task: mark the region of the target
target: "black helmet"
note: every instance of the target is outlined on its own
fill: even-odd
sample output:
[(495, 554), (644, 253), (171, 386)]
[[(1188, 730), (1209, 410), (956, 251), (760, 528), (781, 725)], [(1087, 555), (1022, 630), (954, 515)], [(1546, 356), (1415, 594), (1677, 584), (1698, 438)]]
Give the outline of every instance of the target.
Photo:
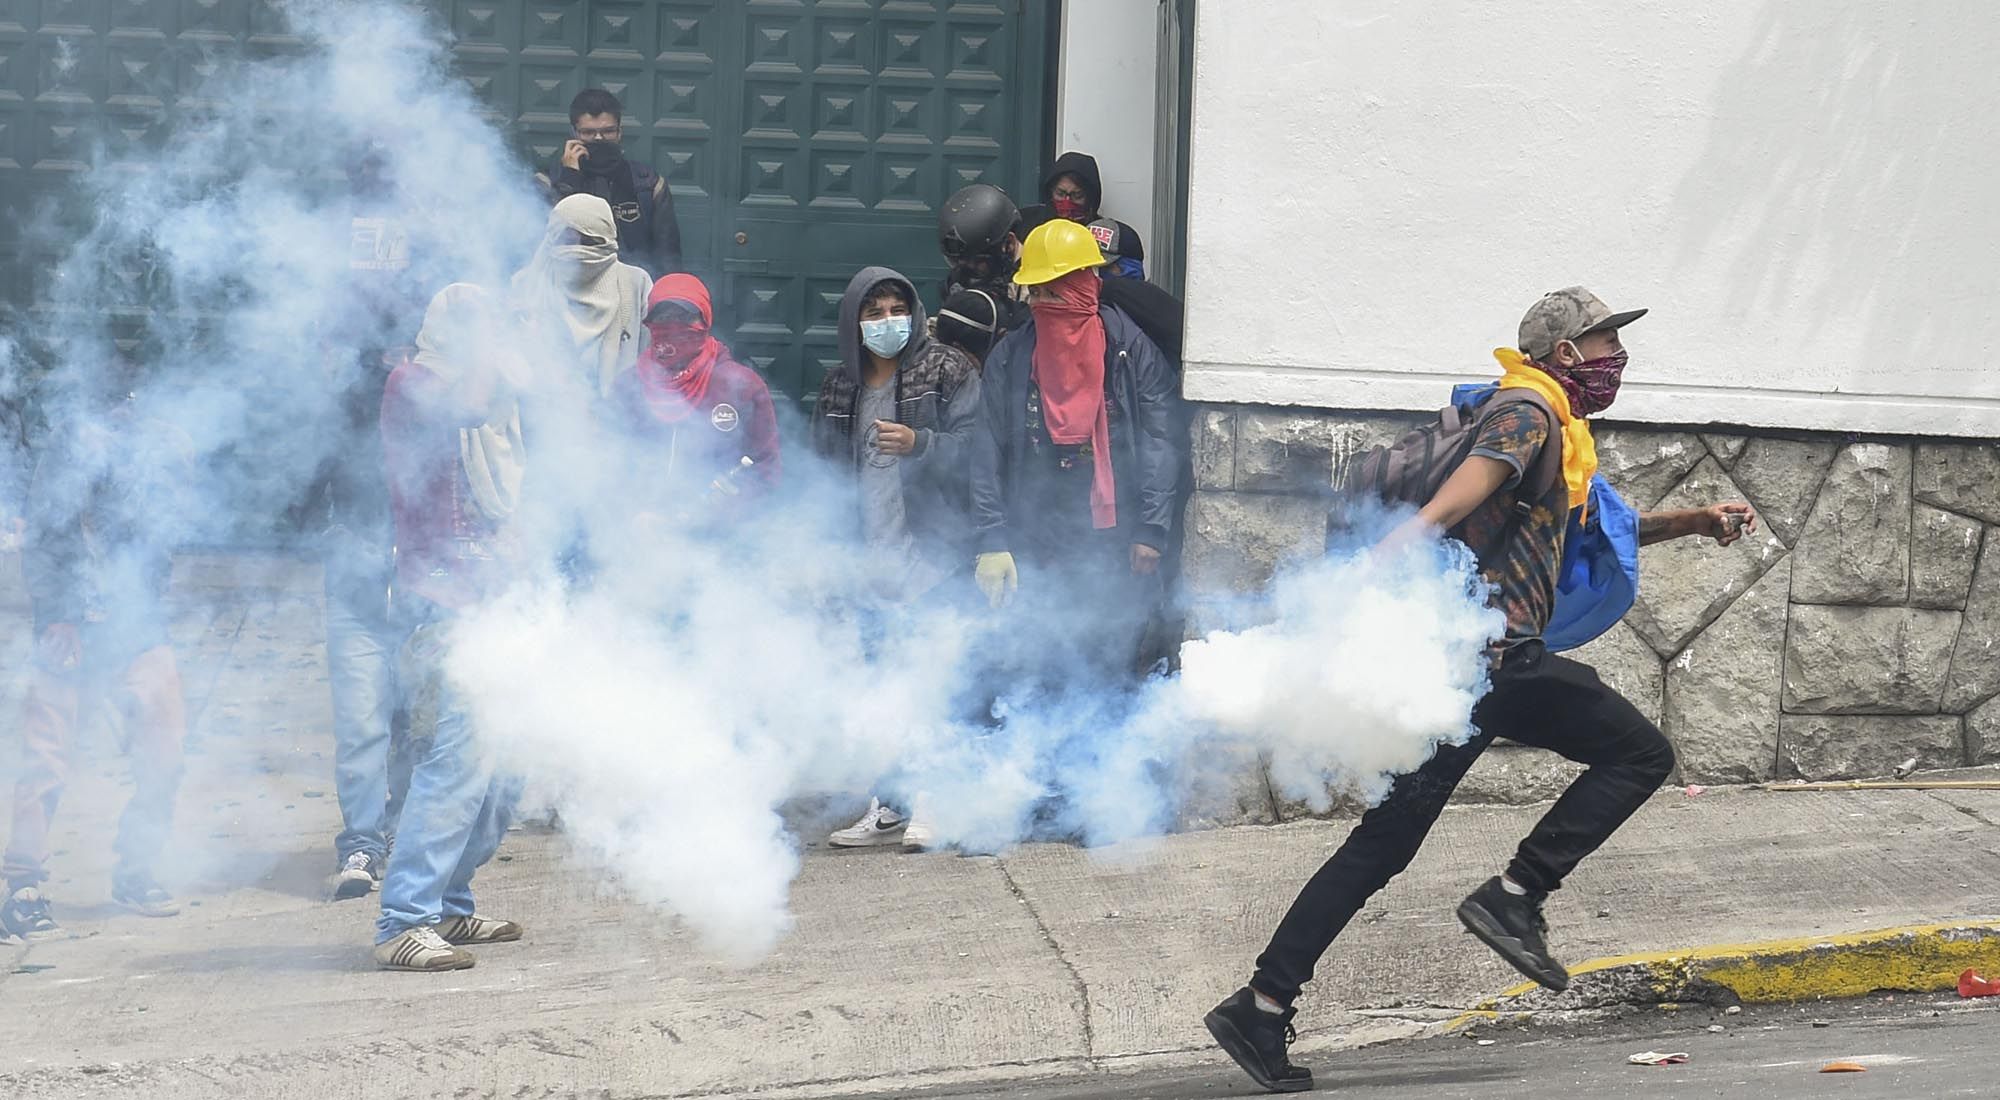
[(940, 248), (945, 257), (952, 260), (997, 250), (1018, 222), (1018, 210), (1003, 190), (990, 184), (979, 183), (968, 186), (953, 194), (941, 208), (938, 225)]

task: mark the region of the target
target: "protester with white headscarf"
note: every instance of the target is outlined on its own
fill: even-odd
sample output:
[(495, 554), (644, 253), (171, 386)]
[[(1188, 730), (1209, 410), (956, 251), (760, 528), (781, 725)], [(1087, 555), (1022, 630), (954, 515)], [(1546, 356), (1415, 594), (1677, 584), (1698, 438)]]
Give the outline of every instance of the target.
[(467, 707), (442, 671), (442, 655), (461, 613), (498, 594), (522, 575), (514, 522), (527, 472), (518, 395), (528, 373), (515, 357), (519, 339), (497, 297), (474, 285), (453, 283), (432, 300), (417, 340), (418, 355), (390, 375), (381, 416), (385, 460), (397, 538), (397, 611), (417, 624), (401, 656), (413, 743), (420, 745), (381, 893), (374, 957), (384, 969), (429, 972), (465, 969), (475, 961), (463, 946), (518, 940), (523, 929), (513, 922), (479, 916), (473, 910), (471, 877), (496, 852), (518, 800), (519, 782), (498, 774), (474, 743)]
[(603, 397), (610, 393), (613, 381), (635, 365), (644, 340), (641, 324), (651, 280), (641, 268), (619, 261), (616, 223), (609, 203), (595, 195), (579, 194), (563, 199), (551, 211), (542, 241), (530, 261), (512, 280), (515, 302), (548, 342), (573, 358), (576, 366)]

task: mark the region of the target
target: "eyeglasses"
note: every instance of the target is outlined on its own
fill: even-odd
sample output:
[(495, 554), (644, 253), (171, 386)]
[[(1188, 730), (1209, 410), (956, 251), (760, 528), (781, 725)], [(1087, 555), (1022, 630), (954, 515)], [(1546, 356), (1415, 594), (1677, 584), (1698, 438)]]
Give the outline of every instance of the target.
[(1059, 187), (1052, 192), (1052, 197), (1059, 199), (1064, 199), (1081, 202), (1087, 200), (1088, 193), (1080, 189), (1067, 189)]
[(622, 131), (622, 126), (600, 129), (579, 129), (575, 131), (578, 138), (584, 141), (614, 140), (620, 138)]

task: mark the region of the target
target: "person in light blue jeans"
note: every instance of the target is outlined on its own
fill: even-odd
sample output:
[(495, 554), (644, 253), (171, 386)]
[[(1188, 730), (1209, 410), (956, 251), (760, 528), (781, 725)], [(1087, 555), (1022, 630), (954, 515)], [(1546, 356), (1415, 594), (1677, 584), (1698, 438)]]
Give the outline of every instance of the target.
[[(497, 295), (463, 282), (440, 290), (427, 310), (413, 359), (396, 367), (385, 386), (380, 423), (396, 539), (395, 598), (397, 613), (413, 624), (398, 670), (409, 718), (413, 770), (382, 892), (373, 956), (384, 970), (436, 972), (471, 968), (476, 958), (463, 947), (521, 939), (518, 923), (478, 916), (474, 909), (470, 879), (500, 846), (518, 795), (518, 784), (497, 775), (470, 719), (469, 702), (446, 674), (444, 655), (464, 616), (520, 580), (526, 555), (511, 525), (524, 481), (526, 449), (517, 397), (528, 368), (505, 350), (506, 312)], [(611, 217), (602, 200), (579, 195), (563, 206), (597, 204), (603, 222)], [(560, 217), (546, 243), (565, 240)]]
[[(519, 779), (499, 773), (477, 743), (464, 702), (439, 667), (445, 622), (433, 621), (417, 628), (403, 647), (401, 669), (411, 693), (412, 766), (409, 792), (387, 876), (382, 883), (375, 944), (382, 950), (412, 929), (431, 928), (450, 945), (518, 941), (522, 930), (516, 923), (475, 916), (471, 881), (475, 872), (494, 856), (505, 835), (522, 789)], [(459, 951), (445, 958), (424, 956), (413, 950), (411, 959), (383, 958), (381, 964), (390, 969), (437, 970), (471, 965), (471, 955)]]
[(300, 523), (324, 523), (320, 549), (324, 575), (326, 646), (333, 717), (335, 785), (344, 824), (334, 841), (336, 861), (329, 888), (335, 900), (366, 896), (382, 879), (408, 769), (397, 720), (400, 702), (393, 669), (397, 650), (408, 631), (396, 625), (389, 606), (395, 543), (378, 422), (388, 372), (411, 354), (407, 348), (372, 349), (329, 354), (341, 393), (340, 411), (333, 420), (339, 442), (321, 466), (300, 507)]
[(403, 632), (396, 629), (380, 608), (366, 605), (386, 603), (386, 593), (367, 603), (353, 598), (350, 587), (337, 578), (341, 565), (328, 555), (325, 608), (327, 651), (335, 736), (335, 783), (344, 826), (335, 839), (337, 866), (331, 891), (337, 900), (365, 896), (383, 878), (401, 801), (408, 784), (409, 761), (397, 735), (397, 687), (394, 667)]

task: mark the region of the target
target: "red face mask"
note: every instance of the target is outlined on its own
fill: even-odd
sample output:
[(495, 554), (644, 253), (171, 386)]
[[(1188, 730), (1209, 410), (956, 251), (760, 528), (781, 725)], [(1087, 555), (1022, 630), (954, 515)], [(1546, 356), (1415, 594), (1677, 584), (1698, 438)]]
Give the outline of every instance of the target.
[(1569, 397), (1573, 411), (1580, 416), (1594, 415), (1609, 407), (1617, 396), (1630, 355), (1622, 350), (1615, 354), (1586, 361), (1553, 373)]
[(1056, 197), (1052, 199), (1051, 206), (1058, 217), (1068, 220), (1079, 221), (1084, 220), (1086, 215), (1086, 208), (1084, 202), (1074, 199), (1062, 197)]
[(651, 339), (651, 355), (654, 360), (673, 369), (684, 368), (704, 347), (708, 330), (697, 322), (669, 321), (658, 323), (647, 323), (646, 327)]

